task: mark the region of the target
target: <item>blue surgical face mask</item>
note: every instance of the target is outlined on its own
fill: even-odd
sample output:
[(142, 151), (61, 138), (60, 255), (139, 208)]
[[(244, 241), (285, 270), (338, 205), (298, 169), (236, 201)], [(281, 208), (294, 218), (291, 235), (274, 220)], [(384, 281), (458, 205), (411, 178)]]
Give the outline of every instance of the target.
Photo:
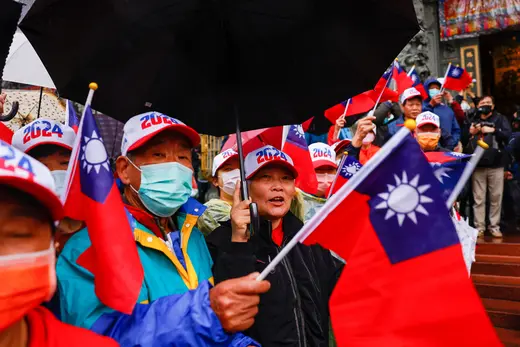
[(55, 191), (57, 195), (61, 198), (65, 190), (65, 187), (67, 172), (66, 170), (53, 170), (55, 171), (51, 171), (51, 176), (52, 174), (55, 184)]
[(434, 98), (436, 96), (440, 93), (440, 90), (438, 89), (431, 89), (430, 88), (429, 93), (430, 98)]
[(144, 206), (153, 214), (160, 217), (170, 217), (188, 200), (192, 191), (192, 179), (193, 171), (190, 169), (176, 162), (170, 162), (157, 164), (145, 165), (138, 167), (130, 160), (128, 161), (141, 172), (141, 184), (138, 191), (131, 187), (138, 195)]

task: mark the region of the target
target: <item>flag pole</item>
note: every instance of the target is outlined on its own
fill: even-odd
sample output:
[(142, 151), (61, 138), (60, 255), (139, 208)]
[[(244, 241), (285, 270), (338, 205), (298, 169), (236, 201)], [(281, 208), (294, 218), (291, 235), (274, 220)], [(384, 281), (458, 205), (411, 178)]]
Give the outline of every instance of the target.
[(292, 249), (297, 244), (304, 241), (328, 216), (333, 211), (342, 203), (345, 198), (349, 195), (363, 182), (365, 178), (373, 172), (401, 143), (415, 128), (415, 121), (410, 119), (405, 122), (405, 126), (400, 129), (362, 168), (339, 189), (337, 193), (332, 196), (324, 205), (320, 210), (320, 212), (314, 215), (268, 265), (257, 278), (258, 281), (264, 280), (267, 276), (281, 261)]
[(446, 202), (447, 209), (451, 209), (457, 198), (469, 179), (485, 151), (485, 150), (489, 148), (488, 144), (481, 140), (477, 141), (478, 146), (475, 150), (472, 157), (466, 166), (461, 176)]
[[(372, 114), (374, 113), (381, 99), (383, 94), (384, 94), (385, 89), (388, 87), (389, 83), (392, 78), (393, 72), (392, 72), (390, 77), (388, 79), (378, 98), (375, 104), (373, 109), (372, 110)], [(393, 67), (392, 68), (393, 70)]]
[[(69, 163), (67, 170), (65, 186), (67, 187), (62, 193), (61, 199), (63, 203), (65, 203), (72, 181), (72, 173), (75, 173), (77, 163), (78, 161), (74, 159), (77, 157), (80, 145), (81, 136), (76, 136), (75, 138)], [(78, 129), (78, 134), (81, 134), (81, 130), (82, 128), (87, 107), (90, 106), (95, 92), (98, 88), (98, 84), (93, 82), (89, 84), (89, 92), (87, 97), (79, 124)]]
[(333, 181), (327, 197), (328, 200), (332, 194), (334, 188), (339, 174), (340, 174), (341, 168), (343, 168), (343, 166), (345, 162), (348, 155), (348, 152), (345, 151), (343, 156), (338, 167), (335, 177)]
[(348, 110), (351, 100), (351, 99), (350, 97), (347, 101), (347, 104), (343, 113), (342, 117), (345, 118), (346, 114), (347, 114)]
[(443, 82), (441, 88), (440, 93), (442, 94), (444, 91), (444, 85), (450, 69), (452, 65), (452, 63), (450, 62), (445, 73)]
[(408, 74), (406, 75), (410, 77), (413, 72), (414, 71), (416, 66), (414, 64), (408, 73)]

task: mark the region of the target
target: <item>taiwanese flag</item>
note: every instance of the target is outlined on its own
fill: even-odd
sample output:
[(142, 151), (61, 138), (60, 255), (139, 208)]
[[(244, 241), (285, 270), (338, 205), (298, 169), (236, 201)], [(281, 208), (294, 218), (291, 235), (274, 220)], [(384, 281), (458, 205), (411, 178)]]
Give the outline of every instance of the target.
[(411, 88), (413, 86), (414, 82), (407, 74), (405, 70), (401, 67), (397, 60), (395, 60), (393, 64), (393, 77), (396, 83), (397, 87), (398, 93), (401, 94), (407, 89)]
[(450, 65), (445, 79), (443, 87), (450, 90), (461, 91), (466, 89), (472, 82), (472, 78), (466, 70), (458, 66)]
[(1, 140), (9, 144), (11, 144), (12, 143), (13, 131), (4, 124), (2, 123), (0, 123), (0, 140)]
[(294, 162), (294, 166), (298, 168), (298, 177), (295, 182), (297, 187), (309, 194), (317, 194), (317, 180), (312, 161), (305, 138), (303, 129), (301, 125), (290, 125), (285, 127), (287, 132), (282, 151), (290, 156)]
[(425, 155), (433, 170), (435, 176), (442, 186), (442, 195), (447, 201), (460, 178), (469, 160), (473, 156), (465, 154), (453, 152), (426, 152)]
[(416, 88), (421, 94), (424, 100), (428, 98), (429, 97), (428, 93), (427, 93), (418, 73), (414, 69), (410, 74), (410, 78), (412, 79), (413, 83), (412, 87)]
[(335, 180), (332, 189), (331, 194), (335, 194), (349, 179), (361, 169), (362, 165), (356, 159), (352, 157), (347, 155), (342, 162), (342, 166), (338, 168)]
[(399, 93), (389, 88), (393, 79), (393, 67), (392, 69), (387, 70), (380, 79), (377, 83), (374, 89), (368, 92), (367, 91), (367, 95), (375, 102), (381, 103), (387, 101), (398, 102), (399, 98)]
[(75, 110), (71, 101), (67, 99), (66, 107), (67, 123), (77, 134), (79, 125), (78, 118), (76, 114)]
[(331, 123), (335, 124), (336, 120), (340, 117), (344, 115), (347, 117), (349, 116), (361, 114), (367, 112), (373, 108), (376, 102), (370, 97), (369, 91), (361, 94), (357, 95), (330, 108), (325, 111), (325, 116)]
[(118, 190), (110, 168), (109, 158), (105, 148), (90, 107), (86, 106), (79, 128), (68, 169), (68, 187), (65, 197), (65, 212), (68, 217), (86, 222), (87, 227), (92, 246), (83, 253), (78, 259), (78, 264), (84, 267), (94, 274), (94, 278), (96, 295), (104, 305), (123, 313), (130, 314), (138, 298), (144, 276), (131, 228)]
[[(318, 243), (336, 253), (347, 261), (329, 302), (333, 329), (339, 346), (383, 346), (387, 347), (416, 346), (426, 347), (451, 346), (501, 346), (481, 302), (467, 273), (458, 236), (441, 193), (441, 188), (417, 142), (407, 134), (402, 140), (389, 141), (372, 160), (372, 164), (367, 164), (324, 205), (320, 213), (308, 222), (309, 227), (314, 226), (304, 243), (308, 245)], [(349, 216), (347, 226), (344, 216)]]

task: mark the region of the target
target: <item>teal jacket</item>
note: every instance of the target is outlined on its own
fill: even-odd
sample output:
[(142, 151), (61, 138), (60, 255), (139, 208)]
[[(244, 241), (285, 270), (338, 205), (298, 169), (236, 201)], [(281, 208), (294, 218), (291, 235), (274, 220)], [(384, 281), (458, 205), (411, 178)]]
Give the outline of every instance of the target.
[[(202, 343), (211, 346), (240, 346), (257, 345), (254, 341), (240, 334), (236, 336), (226, 334), (220, 325), (217, 318), (209, 306), (209, 289), (213, 281), (211, 268), (213, 263), (202, 234), (195, 226), (198, 218), (204, 211), (205, 207), (192, 198), (175, 215), (176, 225), (180, 228), (180, 232), (174, 232), (179, 247), (170, 249), (164, 241), (130, 215), (128, 215), (144, 272), (144, 278), (138, 301), (131, 316), (116, 312), (99, 301), (94, 290), (94, 278), (91, 272), (77, 263), (78, 258), (91, 244), (87, 230), (83, 228), (68, 240), (57, 262), (57, 274), (61, 319), (65, 322), (76, 326), (83, 327), (114, 338), (123, 346), (143, 346), (198, 345)], [(159, 332), (160, 327), (171, 329), (166, 335)], [(199, 313), (194, 305), (199, 305)], [(177, 320), (182, 326), (176, 325)], [(177, 335), (184, 334), (182, 338)], [(171, 333), (176, 329), (176, 334)]]

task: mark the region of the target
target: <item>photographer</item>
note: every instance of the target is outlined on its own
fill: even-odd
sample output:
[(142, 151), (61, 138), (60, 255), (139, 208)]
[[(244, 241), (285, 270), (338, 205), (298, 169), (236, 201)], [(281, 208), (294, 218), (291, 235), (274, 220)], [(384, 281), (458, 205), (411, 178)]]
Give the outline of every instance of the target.
[(493, 237), (501, 238), (502, 234), (500, 230), (501, 206), (503, 194), (504, 180), (504, 169), (508, 164), (509, 158), (505, 149), (511, 135), (511, 127), (506, 117), (495, 111), (494, 99), (490, 96), (483, 96), (478, 103), (469, 128), (470, 139), (465, 149), (465, 153), (472, 154), (477, 146), (477, 140), (483, 140), (489, 145), (489, 149), (485, 151), (474, 172), (472, 178), (474, 201), (474, 222), (475, 228), (479, 230), (479, 237), (482, 237), (486, 228), (486, 194), (489, 193), (490, 202), (489, 205), (489, 218), (490, 224), (488, 229)]

